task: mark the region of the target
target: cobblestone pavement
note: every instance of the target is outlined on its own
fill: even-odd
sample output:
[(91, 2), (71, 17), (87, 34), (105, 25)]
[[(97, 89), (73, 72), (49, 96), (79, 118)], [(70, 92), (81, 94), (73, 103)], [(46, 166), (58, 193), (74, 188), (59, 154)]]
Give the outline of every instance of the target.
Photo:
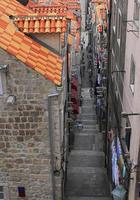
[(77, 119), (82, 122), (83, 128), (76, 130), (74, 134), (74, 144), (73, 148), (70, 153), (68, 164), (67, 175), (67, 180), (65, 194), (65, 200), (111, 200), (109, 188), (109, 184), (105, 167), (104, 168), (105, 162), (105, 156), (103, 151), (104, 147), (104, 143), (103, 134), (99, 132), (99, 129), (97, 124), (95, 108), (94, 103), (94, 99), (90, 97), (89, 88), (87, 69), (86, 68), (84, 81), (82, 87), (83, 104), (82, 105), (81, 113)]

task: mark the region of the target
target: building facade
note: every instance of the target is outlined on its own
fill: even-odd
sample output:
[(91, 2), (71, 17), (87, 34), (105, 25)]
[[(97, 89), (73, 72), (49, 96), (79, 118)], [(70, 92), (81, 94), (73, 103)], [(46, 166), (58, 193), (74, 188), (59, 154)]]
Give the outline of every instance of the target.
[[(109, 97), (108, 101), (109, 105), (108, 110), (108, 129), (112, 131), (108, 134), (109, 144), (111, 144), (112, 153), (109, 146), (108, 154), (112, 160), (116, 156), (118, 165), (117, 167), (120, 174), (116, 176), (118, 180), (116, 181), (120, 184), (122, 184), (126, 191), (126, 198), (130, 200), (135, 199), (139, 199), (139, 165), (138, 167), (139, 159), (139, 130), (138, 126), (139, 122), (139, 90), (138, 92), (139, 79), (138, 64), (139, 60), (138, 56), (139, 48), (139, 1), (114, 1), (116, 0), (110, 2), (111, 15), (110, 28), (110, 32), (109, 61), (109, 68), (108, 72), (109, 78)], [(119, 158), (120, 152), (118, 156), (118, 149), (121, 152), (121, 159)], [(114, 155), (114, 148), (116, 148), (116, 155)], [(118, 148), (118, 139), (121, 146)], [(114, 145), (112, 147), (112, 141), (115, 141)], [(113, 165), (109, 162), (109, 166)], [(113, 176), (110, 174), (111, 178)]]
[(108, 79), (107, 84), (107, 124), (106, 129), (107, 133), (106, 142), (107, 143), (106, 148), (106, 156), (107, 154), (106, 162), (108, 170), (108, 174), (110, 179), (111, 185), (113, 192), (113, 194), (120, 189), (118, 185), (122, 187), (124, 191), (124, 195), (127, 196), (129, 188), (129, 171), (126, 164), (126, 160), (123, 153), (122, 143), (121, 136), (122, 127), (121, 123), (122, 119), (121, 114), (123, 110), (123, 90), (125, 70), (124, 71), (125, 55), (126, 33), (127, 22), (126, 24), (127, 14), (127, 1), (119, 1), (113, 0), (111, 1), (107, 1), (108, 13), (108, 25), (107, 23), (108, 31), (108, 60), (107, 75)]
[[(64, 177), (63, 164), (63, 156), (64, 122), (64, 107), (66, 99), (66, 92), (65, 86), (67, 81), (62, 75), (65, 71), (67, 62), (64, 60), (65, 66), (63, 67), (63, 56), (61, 56), (61, 41), (60, 32), (66, 32), (66, 20), (60, 28), (61, 21), (55, 23), (52, 19), (44, 21), (44, 18), (40, 23), (39, 19), (40, 15), (27, 8), (16, 1), (8, 2), (1, 1), (1, 6), (6, 7), (3, 10), (0, 6), (1, 11), (0, 20), (0, 58), (1, 62), (0, 71), (0, 135), (1, 139), (0, 146), (1, 157), (0, 170), (0, 191), (1, 199), (8, 200), (24, 198), (27, 199), (63, 199), (63, 181)], [(30, 15), (34, 16), (34, 20), (28, 16)], [(8, 19), (12, 14), (12, 20)], [(53, 30), (53, 41), (51, 33)], [(20, 16), (24, 16), (21, 20)], [(6, 9), (9, 6), (9, 10)], [(47, 37), (45, 37), (45, 32)]]
[(86, 25), (87, 9), (88, 0), (80, 0), (81, 6), (81, 25), (82, 31), (85, 31)]
[(139, 38), (140, 34), (139, 32), (140, 24), (139, 20), (140, 16), (140, 12), (139, 8), (140, 6), (139, 1), (128, 1), (128, 11), (126, 23), (127, 23), (126, 45), (125, 62), (125, 69), (124, 67), (125, 72), (123, 86), (123, 112), (127, 114), (126, 115), (122, 120), (122, 128), (123, 126), (122, 136), (125, 138), (130, 158), (131, 167), (130, 168), (129, 194), (128, 198), (129, 200), (133, 199), (137, 199), (136, 200), (140, 198), (139, 177), (139, 168), (140, 170), (139, 161), (139, 154), (140, 140), (140, 136), (139, 132), (140, 130), (139, 126), (140, 120), (140, 105), (139, 101), (140, 97), (139, 87), (140, 81), (139, 83), (140, 78), (139, 67), (139, 62), (140, 40)]

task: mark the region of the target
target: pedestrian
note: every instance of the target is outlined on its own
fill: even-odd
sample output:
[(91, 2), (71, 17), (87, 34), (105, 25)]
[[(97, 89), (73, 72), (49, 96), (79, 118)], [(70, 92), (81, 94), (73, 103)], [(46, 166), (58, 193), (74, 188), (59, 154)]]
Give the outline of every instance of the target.
[(81, 121), (78, 121), (77, 126), (77, 127), (79, 130), (83, 129), (83, 125)]
[(83, 97), (81, 95), (80, 100), (80, 106), (82, 106), (83, 101)]
[(93, 96), (93, 88), (90, 88), (89, 91), (91, 99)]

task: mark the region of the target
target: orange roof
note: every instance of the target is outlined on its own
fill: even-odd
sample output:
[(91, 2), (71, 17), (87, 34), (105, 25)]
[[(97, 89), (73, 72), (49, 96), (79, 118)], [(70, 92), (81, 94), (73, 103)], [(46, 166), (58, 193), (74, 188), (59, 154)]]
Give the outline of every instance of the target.
[(39, 4), (29, 4), (28, 6), (33, 12), (38, 14), (40, 15), (59, 16), (65, 16), (67, 12), (67, 10), (68, 10), (66, 6), (55, 5), (43, 6)]
[[(49, 16), (55, 17), (55, 19), (57, 19), (56, 17), (63, 17), (61, 16), (65, 17), (64, 16), (69, 19), (74, 19), (75, 17), (74, 13), (68, 9), (69, 8), (65, 5), (54, 5), (44, 6), (37, 4), (33, 4), (30, 6), (28, 7), (37, 14), (37, 18), (39, 16), (43, 16), (44, 18), (44, 15)], [(31, 16), (30, 14), (29, 16)]]
[(13, 15), (13, 16), (18, 14), (19, 12), (24, 13), (30, 14), (34, 13), (27, 8), (23, 6), (15, 0), (11, 1), (12, 0), (1, 0), (0, 3), (0, 47), (24, 63), (28, 66), (41, 74), (50, 80), (52, 80), (55, 84), (59, 85), (61, 84), (62, 64), (62, 58), (56, 54), (55, 54), (35, 41), (28, 37), (23, 33), (18, 30), (17, 29), (13, 22), (9, 17), (9, 16)]
[(19, 29), (25, 33), (55, 33), (53, 32), (59, 33), (66, 32), (67, 28), (67, 22), (65, 17), (45, 17), (47, 16), (41, 17), (43, 16), (37, 17), (31, 17), (25, 16), (27, 17), (16, 17), (14, 18), (14, 22)]
[(20, 3), (15, 0), (0, 0), (0, 16), (2, 13), (10, 16), (11, 15), (13, 16), (17, 14), (23, 14), (21, 13), (28, 14), (32, 14), (33, 12), (26, 7), (21, 5)]
[(96, 4), (106, 3), (108, 1), (106, 0), (92, 0), (92, 3), (98, 3)]
[(47, 7), (51, 5), (55, 6), (56, 5), (60, 5), (61, 7), (65, 6), (63, 7), (67, 6), (68, 10), (73, 9), (79, 9), (80, 11), (80, 4), (79, 0), (48, 0), (50, 1), (46, 0), (38, 0), (38, 2), (33, 4), (32, 1), (33, 0), (30, 0), (29, 4), (27, 5), (30, 7), (37, 6), (35, 5), (40, 5), (41, 7), (43, 6), (47, 6)]

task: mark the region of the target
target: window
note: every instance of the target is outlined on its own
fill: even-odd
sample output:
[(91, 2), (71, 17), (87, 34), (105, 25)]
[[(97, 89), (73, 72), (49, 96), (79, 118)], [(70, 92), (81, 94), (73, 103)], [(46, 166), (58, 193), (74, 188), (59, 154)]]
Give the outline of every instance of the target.
[(4, 187), (2, 186), (0, 186), (0, 200), (4, 200)]
[(134, 0), (134, 13), (133, 18), (136, 26), (139, 27), (139, 9), (138, 0)]
[[(115, 56), (113, 48), (112, 47), (112, 51), (111, 62), (111, 67), (112, 71), (115, 70)], [(113, 75), (113, 74), (112, 73), (112, 75)]]
[(135, 79), (135, 65), (133, 55), (131, 58), (131, 62), (130, 75), (130, 87), (133, 93), (134, 93), (134, 89)]
[(113, 7), (112, 11), (113, 9), (113, 28), (115, 33), (116, 21), (116, 13), (117, 15), (116, 10), (117, 10), (116, 7), (117, 9), (116, 2), (115, 0), (114, 0)]
[(120, 45), (121, 31), (121, 12), (119, 8), (118, 13), (117, 26), (117, 40), (119, 45)]
[(128, 152), (130, 150), (130, 146), (131, 134), (131, 127), (125, 127), (125, 141), (127, 148)]

